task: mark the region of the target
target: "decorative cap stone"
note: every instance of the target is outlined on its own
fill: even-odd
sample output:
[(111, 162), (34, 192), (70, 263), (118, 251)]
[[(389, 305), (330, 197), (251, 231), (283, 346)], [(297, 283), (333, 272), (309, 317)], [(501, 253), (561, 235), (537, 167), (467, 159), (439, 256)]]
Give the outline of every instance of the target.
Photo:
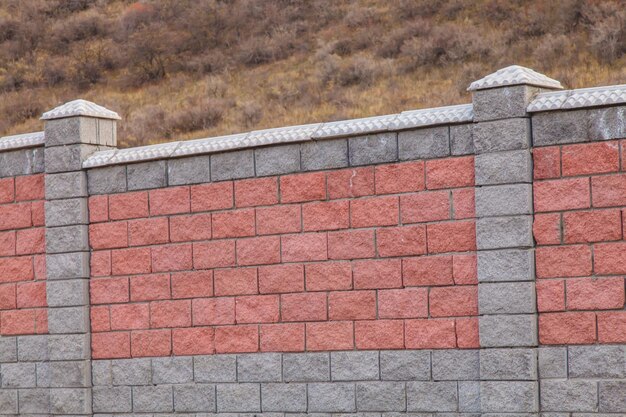
[(517, 65), (512, 65), (501, 69), (479, 80), (472, 82), (467, 91), (474, 91), (499, 87), (519, 85), (528, 85), (553, 89), (564, 89), (560, 82), (528, 68)]
[(47, 112), (43, 113), (41, 120), (50, 120), (78, 116), (86, 116), (104, 119), (121, 120), (120, 116), (116, 113), (92, 102), (81, 99), (77, 99), (59, 106)]

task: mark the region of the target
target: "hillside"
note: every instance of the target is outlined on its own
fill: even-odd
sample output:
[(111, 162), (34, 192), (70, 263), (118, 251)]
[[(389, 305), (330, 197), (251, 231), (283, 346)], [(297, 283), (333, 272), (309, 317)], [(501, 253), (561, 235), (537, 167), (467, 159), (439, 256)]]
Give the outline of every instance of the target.
[(565, 0), (552, 1), (498, 0), (392, 0), (160, 0), (136, 2), (121, 0), (3, 0), (0, 5), (0, 135), (41, 129), (40, 114), (62, 102), (81, 97), (109, 107), (122, 115), (119, 138), (122, 147), (286, 125), (390, 113), (410, 109), (469, 102), (466, 86), (473, 80), (512, 63), (528, 66), (561, 81), (567, 88), (626, 83), (626, 8), (623, 1)]

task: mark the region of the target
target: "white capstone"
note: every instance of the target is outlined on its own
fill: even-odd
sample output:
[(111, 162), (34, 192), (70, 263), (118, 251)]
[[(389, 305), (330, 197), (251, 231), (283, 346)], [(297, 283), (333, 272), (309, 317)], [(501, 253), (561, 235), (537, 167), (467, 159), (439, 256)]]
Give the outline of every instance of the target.
[(43, 113), (41, 120), (50, 120), (78, 116), (86, 116), (105, 119), (120, 120), (120, 116), (115, 112), (105, 108), (92, 102), (81, 99), (77, 99), (59, 106), (47, 112)]
[(626, 103), (626, 85), (611, 86), (588, 88), (545, 93), (538, 94), (536, 98), (530, 103), (527, 109), (528, 112), (534, 112), (592, 107)]
[(463, 105), (449, 106), (429, 109), (406, 111), (399, 114), (397, 118), (391, 124), (390, 129), (405, 129), (432, 125), (456, 123), (469, 122), (473, 121), (473, 106), (470, 104)]
[(7, 150), (25, 148), (40, 146), (44, 144), (44, 133), (43, 131), (37, 132), (1, 137), (0, 140), (0, 150)]
[(528, 68), (517, 65), (513, 65), (499, 70), (479, 80), (472, 82), (467, 91), (473, 91), (498, 87), (518, 85), (528, 85), (553, 89), (561, 89), (563, 88), (560, 82)]

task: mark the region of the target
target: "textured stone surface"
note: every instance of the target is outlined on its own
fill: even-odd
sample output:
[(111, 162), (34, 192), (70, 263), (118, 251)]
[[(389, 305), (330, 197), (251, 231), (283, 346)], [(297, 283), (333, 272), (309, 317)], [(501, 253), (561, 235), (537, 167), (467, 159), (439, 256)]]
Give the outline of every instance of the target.
[(509, 119), (478, 123), (474, 125), (473, 137), (474, 141), (474, 150), (479, 154), (492, 152), (525, 149), (529, 148), (531, 141), (530, 119), (526, 118), (513, 118)]
[(514, 347), (535, 346), (537, 343), (537, 328), (536, 317), (533, 315), (492, 315), (490, 316), (482, 316), (479, 320), (480, 337), (481, 347)]
[[(190, 157), (173, 159), (168, 162), (167, 170), (168, 184), (171, 185), (180, 185), (210, 182), (211, 180), (211, 165), (210, 156), (205, 155)], [(133, 166), (130, 164), (129, 168)]]
[(92, 169), (88, 171), (88, 189), (90, 195), (97, 194), (103, 194), (118, 193), (127, 191), (126, 174), (126, 166), (122, 165), (123, 166), (115, 166)]
[(514, 151), (498, 152), (477, 155), (475, 158), (475, 181), (477, 185), (489, 185), (519, 183), (527, 183), (531, 182), (532, 176), (532, 160), (530, 152), (526, 150), (518, 150)]
[(509, 283), (482, 283), (479, 287), (479, 312), (482, 314), (509, 314), (532, 313), (536, 312), (536, 302), (535, 285), (531, 282), (511, 282)]
[(473, 136), (473, 124), (464, 124), (462, 125), (456, 125), (450, 126), (450, 142), (451, 154), (456, 156), (459, 155), (466, 155), (474, 153)]
[(458, 381), (459, 411), (464, 412), (480, 412), (481, 408), (480, 399), (480, 382), (476, 381)]
[(457, 386), (457, 382), (407, 382), (407, 411), (428, 412), (437, 412), (456, 411), (458, 405)]
[(152, 382), (155, 384), (178, 384), (192, 382), (193, 378), (193, 362), (191, 357), (169, 357), (165, 358), (152, 358)]
[(281, 371), (281, 355), (278, 353), (263, 353), (265, 354), (238, 355), (237, 360), (237, 376), (239, 382), (278, 382), (282, 380)]
[(307, 389), (306, 384), (300, 384), (296, 383), (292, 384), (268, 383), (270, 384), (261, 384), (262, 408), (263, 411), (288, 412), (307, 412)]
[(300, 144), (293, 144), (287, 145), (273, 146), (255, 149), (254, 154), (255, 161), (256, 175), (260, 176), (277, 175), (296, 172), (300, 171), (301, 167), (300, 162)]
[(623, 381), (599, 381), (599, 410), (602, 412), (626, 412), (626, 381), (622, 380)]
[(377, 352), (361, 352), (356, 351), (352, 352), (331, 352), (331, 377), (333, 381), (353, 381), (378, 379), (379, 373), (379, 361)]
[(47, 227), (64, 226), (74, 224), (88, 224), (88, 217), (87, 198), (76, 198), (74, 199), (70, 199), (47, 201), (45, 204), (45, 219)]
[(162, 386), (140, 386), (132, 388), (133, 407), (133, 411), (138, 412), (169, 412), (173, 411), (173, 391), (172, 386), (166, 385)]
[(479, 282), (525, 281), (529, 281), (534, 280), (534, 255), (531, 250), (517, 249), (503, 249), (505, 250), (481, 251), (478, 254), (478, 276)]
[(535, 380), (537, 377), (537, 359), (535, 349), (485, 349), (480, 351), (480, 376), (482, 380)]
[(568, 373), (567, 366), (567, 347), (540, 347), (538, 350), (538, 364), (539, 378), (566, 378)]
[(47, 200), (80, 197), (87, 197), (87, 177), (84, 172), (71, 172), (69, 173), (49, 174), (45, 176), (45, 195)]
[(406, 401), (405, 384), (400, 382), (364, 382), (356, 384), (356, 402), (358, 411), (404, 411), (406, 407)]
[(237, 375), (237, 367), (236, 363), (237, 359), (235, 355), (220, 355), (218, 356), (199, 356), (193, 358), (194, 364), (194, 378), (196, 382), (232, 382), (236, 381)]
[(349, 159), (352, 166), (372, 164), (373, 163), (392, 162), (397, 160), (398, 154), (397, 133), (383, 133), (359, 137), (354, 137), (349, 139)]
[(80, 306), (88, 303), (89, 295), (89, 284), (87, 280), (83, 279), (75, 279), (69, 280), (49, 281), (46, 286), (47, 302), (48, 306), (53, 307), (61, 307)]
[(168, 163), (165, 161), (152, 161), (148, 162), (127, 165), (127, 185), (129, 191), (148, 189), (165, 187), (167, 184), (167, 175)]
[(0, 178), (12, 176), (25, 175), (43, 171), (40, 164), (43, 159), (43, 148), (37, 149), (24, 149), (8, 152), (0, 152)]
[(429, 351), (382, 351), (380, 354), (380, 367), (381, 379), (386, 380), (429, 380), (431, 375), (431, 355)]
[(501, 216), (527, 214), (532, 214), (532, 184), (512, 184), (510, 185), (487, 186), (476, 189), (475, 194), (476, 213), (477, 217)]
[(541, 386), (541, 397), (542, 411), (589, 412), (595, 411), (598, 400), (597, 381), (575, 380), (543, 380)]
[(538, 386), (536, 382), (516, 381), (482, 381), (480, 389), (481, 405), (482, 412), (498, 412), (502, 413), (513, 412), (538, 412)]
[(432, 378), (435, 380), (479, 380), (479, 352), (476, 350), (436, 350), (432, 352)]
[(503, 119), (515, 117), (523, 117), (527, 115), (526, 110), (529, 103), (539, 90), (538, 88), (524, 85), (511, 86), (475, 91), (472, 95), (472, 100), (474, 108), (474, 120), (481, 122), (489, 120)]
[(330, 380), (330, 355), (327, 353), (296, 353), (294, 354), (287, 354), (283, 355), (283, 377), (285, 382), (321, 382)]
[(194, 384), (192, 385), (176, 385), (173, 387), (174, 393), (174, 410), (177, 412), (212, 412), (216, 411), (216, 393), (215, 386), (210, 384)]
[(520, 216), (480, 218), (476, 225), (476, 240), (478, 249), (482, 250), (526, 247), (530, 247), (533, 245), (532, 228), (532, 216), (528, 215)]
[(356, 411), (356, 403), (355, 384), (351, 383), (313, 383), (308, 385), (308, 412), (320, 412), (347, 413)]
[(398, 151), (400, 160), (408, 160), (432, 158), (442, 157), (450, 155), (449, 130), (447, 126), (438, 127), (398, 132)]
[(306, 171), (347, 167), (349, 163), (348, 158), (348, 143), (347, 139), (336, 139), (332, 140), (325, 140), (306, 142), (301, 145), (301, 158), (302, 170)]
[(211, 155), (211, 177), (213, 181), (218, 181), (241, 178), (251, 177), (255, 175), (254, 166), (254, 155), (252, 150), (244, 150), (242, 151), (238, 151), (219, 154)]
[(260, 384), (218, 384), (216, 393), (217, 397), (217, 412), (261, 412)]
[(626, 378), (626, 346), (572, 346), (568, 347), (568, 354), (569, 376), (576, 378)]
[(112, 360), (112, 379), (113, 385), (148, 385), (152, 383), (152, 371), (150, 358), (136, 358), (135, 359), (123, 360)]
[(587, 110), (577, 110), (575, 111), (563, 111), (542, 113), (534, 114), (532, 118), (533, 132), (533, 144), (536, 146), (542, 146), (569, 143), (574, 143), (587, 141), (588, 133), (588, 117)]
[(132, 412), (132, 400), (131, 387), (127, 386), (122, 386), (120, 387), (94, 387), (92, 392), (93, 400), (93, 412), (97, 413), (98, 412), (112, 413), (117, 412)]
[(46, 257), (46, 265), (47, 279), (52, 280), (62, 279), (85, 278), (89, 278), (89, 252), (86, 251), (82, 252), (77, 252), (54, 254), (48, 254)]

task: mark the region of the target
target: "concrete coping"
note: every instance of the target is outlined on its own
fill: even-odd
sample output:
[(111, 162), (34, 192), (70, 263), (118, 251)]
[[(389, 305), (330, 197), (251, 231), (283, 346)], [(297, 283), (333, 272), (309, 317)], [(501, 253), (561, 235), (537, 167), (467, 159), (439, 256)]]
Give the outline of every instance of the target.
[(44, 134), (43, 130), (38, 132), (35, 132), (15, 135), (0, 137), (0, 151), (5, 151), (26, 148), (38, 147), (44, 145)]
[(542, 93), (538, 94), (532, 102), (528, 105), (527, 109), (528, 113), (548, 111), (573, 109), (602, 106), (626, 103), (626, 84), (621, 85), (607, 86), (550, 92)]

